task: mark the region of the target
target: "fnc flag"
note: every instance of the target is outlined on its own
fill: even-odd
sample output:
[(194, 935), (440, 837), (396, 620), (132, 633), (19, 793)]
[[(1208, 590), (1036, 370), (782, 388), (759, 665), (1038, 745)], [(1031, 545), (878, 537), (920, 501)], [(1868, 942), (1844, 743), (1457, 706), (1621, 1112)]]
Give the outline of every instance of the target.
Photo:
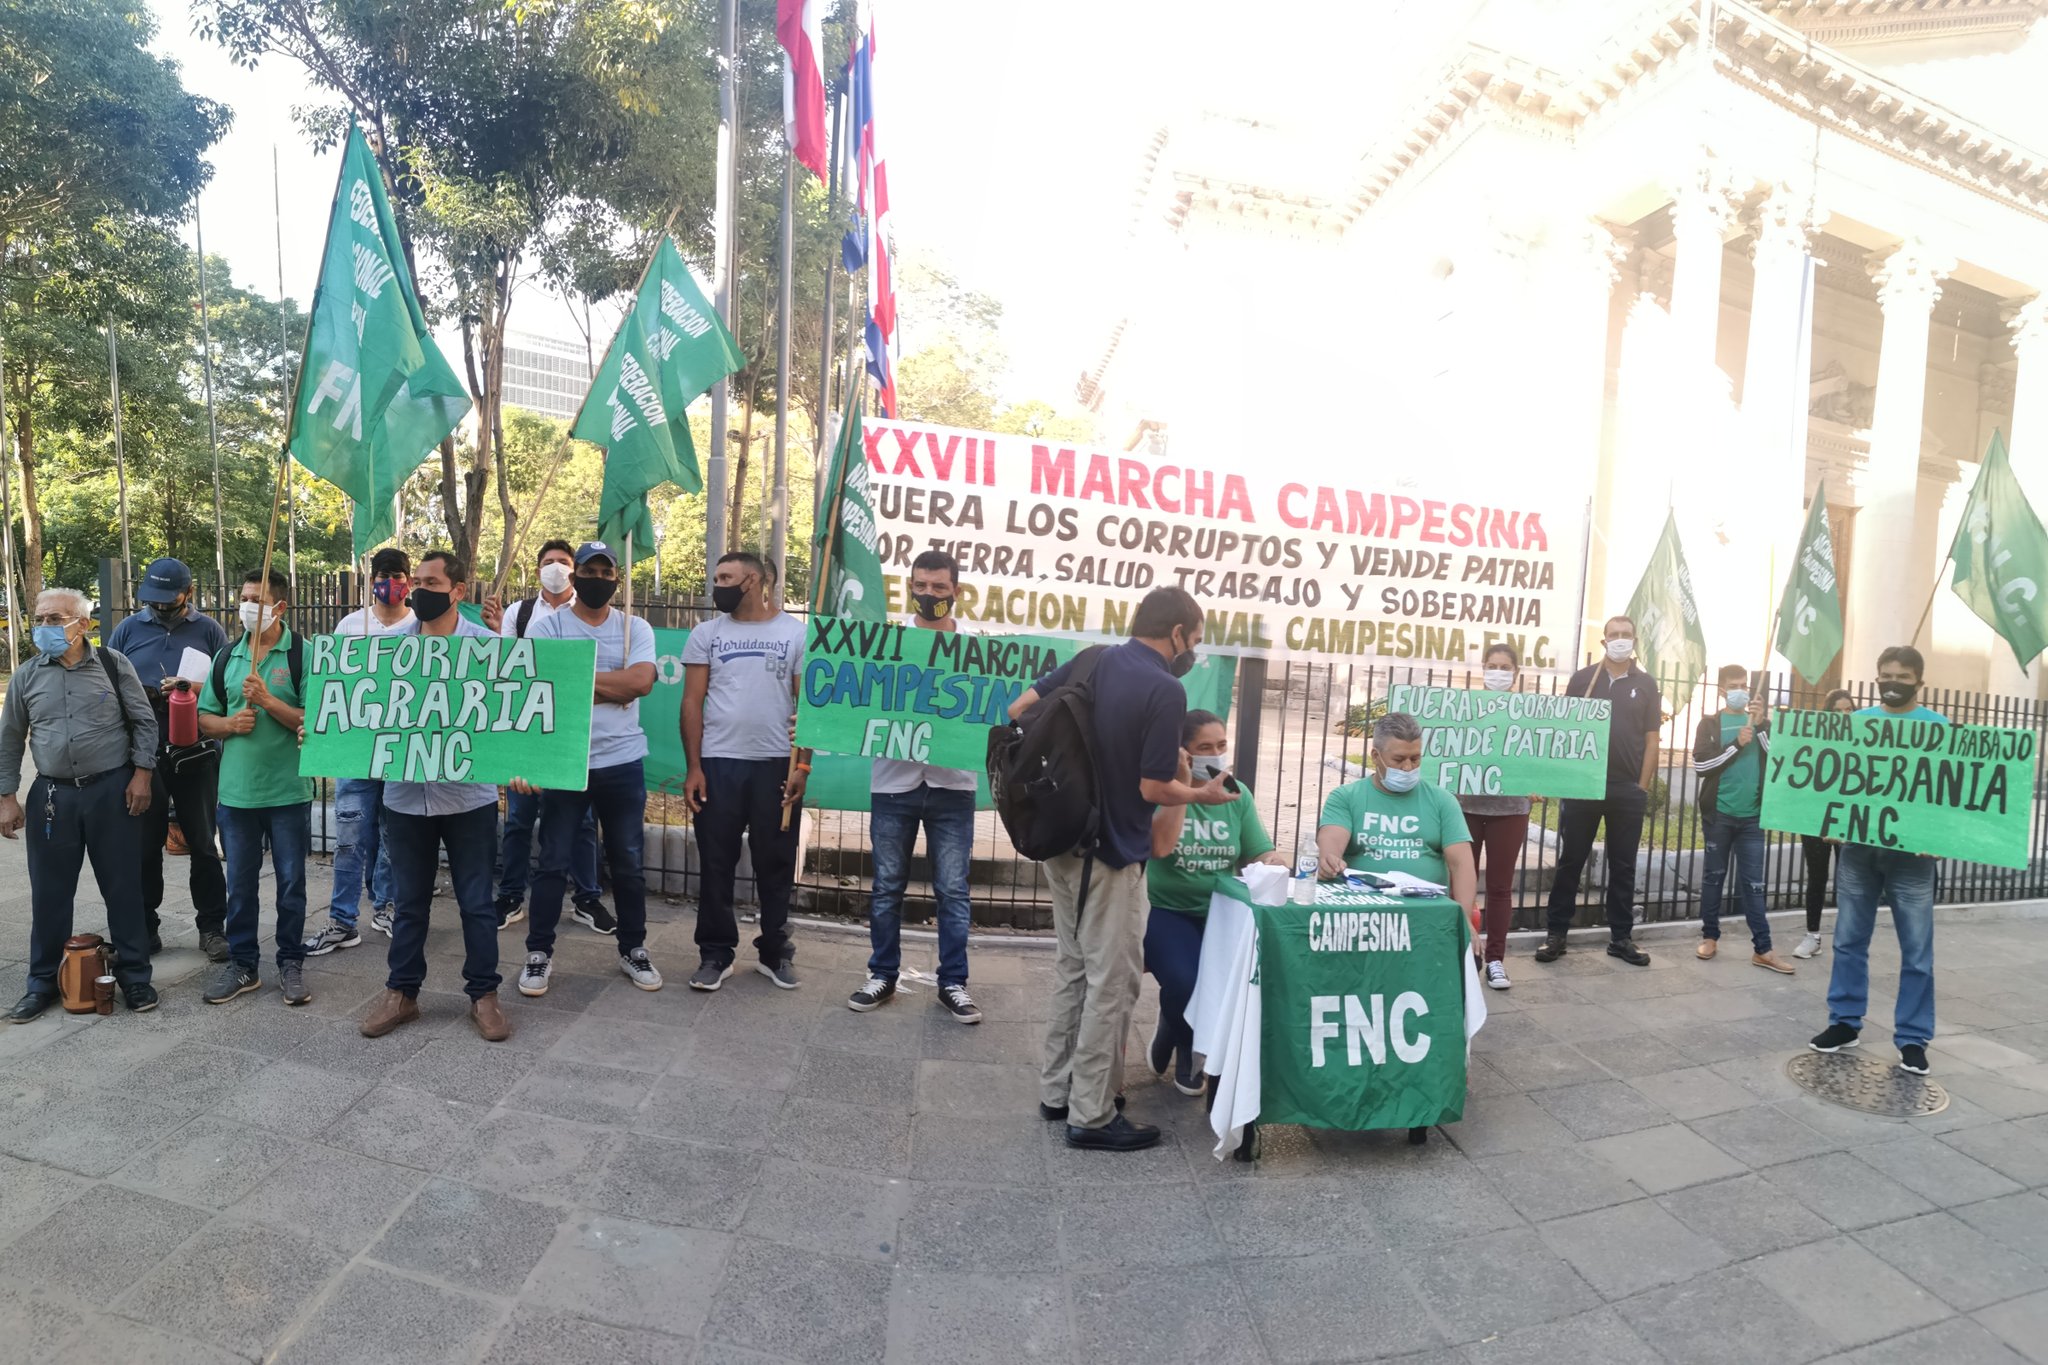
[(1643, 669), (1657, 681), (1674, 710), (1685, 707), (1706, 667), (1707, 653), (1698, 608), (1673, 513), (1668, 513), (1666, 524), (1625, 613), (1636, 624), (1638, 652)]
[(377, 165), (359, 128), (350, 126), (287, 433), (287, 449), (304, 467), (342, 490), (353, 502), (353, 548), (358, 558), (394, 534), (394, 500), (401, 485), (470, 410), (471, 400), (433, 341), (424, 322)]
[(852, 385), (824, 486), (822, 507), (813, 536), (811, 605), (813, 613), (864, 621), (882, 621), (888, 619), (879, 546), (880, 529), (869, 494), (869, 467), (865, 452), (860, 387)]
[(777, 38), (787, 55), (784, 72), (784, 110), (786, 141), (795, 158), (821, 179), (827, 178), (828, 145), (823, 77), (821, 18), (825, 0), (777, 0)]
[(868, 289), (870, 311), (864, 330), (868, 372), (878, 387), (881, 415), (893, 419), (897, 412), (890, 350), (895, 338), (896, 306), (893, 284), (892, 231), (886, 164), (877, 147), (874, 84), (876, 46), (872, 3), (862, 0), (857, 11), (857, 36), (847, 71), (855, 182), (854, 226), (844, 235), (842, 257), (849, 273), (870, 266)]
[(2048, 645), (2048, 537), (2012, 471), (2002, 434), (1995, 431), (1951, 547), (1952, 588), (1970, 608), (2011, 646), (2023, 673)]
[(1836, 563), (1827, 517), (1824, 483), (1816, 488), (1808, 519), (1779, 607), (1779, 627), (1774, 647), (1809, 684), (1817, 684), (1843, 647), (1844, 631)]

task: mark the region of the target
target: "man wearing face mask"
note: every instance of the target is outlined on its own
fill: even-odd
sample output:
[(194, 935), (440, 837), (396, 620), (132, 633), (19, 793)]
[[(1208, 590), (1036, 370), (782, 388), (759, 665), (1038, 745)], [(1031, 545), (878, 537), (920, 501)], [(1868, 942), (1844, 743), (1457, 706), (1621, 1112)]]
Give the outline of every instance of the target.
[[(1889, 903), (1900, 950), (1900, 969), (1892, 1038), (1900, 1051), (1899, 1069), (1917, 1075), (1929, 1074), (1926, 1049), (1935, 1031), (1935, 988), (1933, 958), (1933, 904), (1937, 875), (1935, 857), (1872, 845), (1842, 843), (1835, 871), (1837, 906), (1833, 962), (1828, 994), (1829, 1026), (1809, 1041), (1813, 1050), (1830, 1053), (1858, 1046), (1869, 998), (1869, 948), (1879, 904)], [(1947, 717), (1917, 702), (1924, 672), (1924, 657), (1912, 646), (1892, 646), (1882, 652), (1876, 664), (1880, 705), (1855, 712), (1857, 716), (1946, 725)]]
[[(384, 783), (370, 779), (340, 779), (335, 784), (334, 811), (335, 838), (328, 925), (305, 941), (308, 956), (317, 956), (360, 945), (358, 921), (361, 893), (367, 888), (371, 894), (373, 928), (388, 938), (391, 934), (395, 893), (389, 856), (381, 844), (381, 816)], [(411, 561), (403, 550), (389, 547), (376, 551), (370, 558), (371, 602), (343, 616), (335, 627), (335, 635), (387, 636), (414, 633), (418, 624), (407, 600), (412, 587)]]
[(1616, 615), (1604, 624), (1604, 658), (1572, 674), (1567, 695), (1609, 700), (1611, 708), (1605, 799), (1568, 799), (1561, 802), (1559, 849), (1549, 901), (1546, 942), (1533, 954), (1537, 963), (1551, 963), (1566, 953), (1569, 929), (1576, 912), (1581, 874), (1596, 833), (1605, 825), (1606, 905), (1611, 934), (1607, 953), (1633, 965), (1647, 965), (1650, 958), (1632, 942), (1636, 861), (1650, 788), (1656, 771), (1663, 714), (1658, 684), (1634, 663), (1636, 628), (1631, 618)]
[(151, 805), (142, 817), (141, 888), (151, 952), (162, 951), (159, 910), (164, 896), (164, 851), (173, 809), (189, 855), (189, 884), (200, 948), (212, 962), (226, 961), (226, 890), (215, 825), (219, 767), (219, 746), (204, 740), (181, 747), (170, 743), (168, 707), (172, 692), (195, 685), (177, 677), (185, 652), (192, 649), (209, 660), (229, 643), (223, 627), (193, 606), (192, 572), (175, 558), (159, 558), (148, 565), (136, 595), (144, 608), (119, 623), (105, 646), (129, 659), (149, 694), (158, 725), (159, 745)]
[[(48, 589), (36, 599), (33, 638), (40, 655), (23, 661), (11, 679), (0, 715), (0, 836), (13, 840), (26, 825), (31, 908), (30, 945), (26, 992), (5, 1017), (14, 1024), (38, 1018), (58, 997), (57, 979), (65, 941), (73, 934), (73, 906), (81, 862), (90, 857), (115, 955), (113, 970), (128, 1008), (139, 1012), (156, 1008), (141, 896), (134, 874), (143, 812), (153, 799), (150, 772), (158, 751), (155, 719), (143, 686), (126, 657), (90, 645), (90, 603), (75, 589)], [(26, 811), (18, 797), (24, 754), (32, 755), (38, 776), (29, 788)]]
[[(534, 828), (539, 816), (539, 796), (509, 792), (499, 853), (496, 910), (500, 930), (524, 919)], [(539, 594), (522, 599), (500, 613), (499, 633), (506, 638), (524, 638), (535, 624), (571, 607), (576, 598), (571, 585), (575, 549), (566, 540), (550, 539), (541, 546), (538, 559)], [(586, 816), (571, 859), (574, 916), (598, 933), (614, 933), (617, 925), (599, 897), (597, 832), (594, 814)]]
[(732, 972), (740, 938), (734, 908), (734, 886), (743, 835), (750, 850), (760, 908), (756, 970), (784, 989), (795, 989), (794, 951), (786, 926), (796, 866), (802, 796), (808, 769), (789, 770), (791, 728), (804, 641), (803, 622), (781, 610), (768, 565), (751, 552), (726, 553), (716, 566), (711, 596), (721, 615), (693, 629), (683, 655), (686, 683), (679, 724), (689, 767), (683, 794), (693, 814), (702, 871), (696, 935), (701, 964), (688, 983), (694, 990), (715, 991)]
[(219, 817), (227, 861), (229, 959), (210, 977), (201, 997), (208, 1003), (220, 1004), (259, 987), (262, 852), (269, 843), (276, 899), (275, 945), (279, 987), (287, 1005), (301, 1006), (313, 999), (303, 977), (307, 858), (310, 850), (311, 779), (299, 776), (298, 731), (303, 722), (303, 643), (284, 623), (290, 596), (290, 584), (283, 573), (253, 570), (245, 576), (239, 611), (244, 633), (231, 650), (216, 657), (198, 706), (201, 733), (222, 743)]
[(1722, 710), (1703, 717), (1695, 733), (1694, 768), (1699, 777), (1697, 801), (1705, 824), (1706, 852), (1700, 899), (1702, 939), (1696, 951), (1700, 960), (1712, 960), (1718, 953), (1721, 905), (1732, 858), (1736, 900), (1753, 936), (1753, 965), (1785, 975), (1796, 970), (1776, 957), (1764, 897), (1766, 838), (1759, 821), (1764, 769), (1770, 747), (1770, 731), (1761, 702), (1751, 700), (1746, 667), (1733, 663), (1720, 670), (1719, 683), (1725, 696)]
[(1470, 917), (1477, 905), (1475, 860), (1465, 817), (1452, 794), (1433, 783), (1421, 782), (1422, 730), (1413, 716), (1393, 711), (1374, 723), (1371, 747), (1372, 773), (1368, 778), (1339, 786), (1326, 799), (1316, 837), (1321, 878), (1337, 879), (1350, 870), (1383, 874), (1397, 872), (1447, 888), (1447, 894)]
[[(866, 982), (848, 998), (850, 1010), (870, 1012), (894, 996), (900, 965), (900, 911), (919, 825), (924, 827), (936, 902), (939, 943), (938, 1001), (960, 1024), (978, 1024), (982, 1014), (967, 992), (968, 966), (967, 948), (971, 919), (969, 876), (977, 780), (973, 771), (937, 767), (909, 760), (877, 759), (872, 766), (870, 834), (874, 865), (869, 924), (872, 949)], [(958, 561), (940, 550), (926, 550), (912, 560), (909, 587), (914, 609), (910, 624), (917, 629), (957, 632), (960, 628), (953, 613), (958, 584)]]

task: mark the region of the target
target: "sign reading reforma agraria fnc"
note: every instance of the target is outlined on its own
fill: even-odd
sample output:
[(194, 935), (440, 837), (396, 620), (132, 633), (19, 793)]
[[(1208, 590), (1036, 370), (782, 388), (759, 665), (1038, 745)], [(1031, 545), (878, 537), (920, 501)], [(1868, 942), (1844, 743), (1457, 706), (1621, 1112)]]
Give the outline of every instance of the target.
[(906, 611), (909, 563), (922, 550), (945, 549), (962, 563), (958, 615), (995, 630), (1124, 635), (1133, 605), (1155, 586), (1182, 586), (1209, 614), (1204, 646), (1232, 653), (1478, 662), (1488, 644), (1507, 640), (1532, 667), (1568, 662), (1575, 634), (1583, 510), (1554, 493), (1516, 502), (1504, 494), (1477, 495), (1449, 464), (1435, 482), (1373, 475), (1394, 462), (1359, 460), (1348, 484), (1301, 473), (1303, 462), (1262, 455), (1239, 468), (1201, 467), (1127, 453), (1106, 453), (1052, 440), (869, 419), (864, 440), (892, 609)]

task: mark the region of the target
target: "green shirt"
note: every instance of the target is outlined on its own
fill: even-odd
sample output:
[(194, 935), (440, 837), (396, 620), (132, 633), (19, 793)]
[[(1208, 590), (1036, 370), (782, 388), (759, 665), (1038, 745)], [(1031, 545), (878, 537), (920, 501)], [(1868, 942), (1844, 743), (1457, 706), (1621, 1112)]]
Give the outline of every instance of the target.
[[(260, 708), (256, 708), (255, 728), (247, 735), (230, 735), (223, 739), (217, 798), (221, 805), (244, 809), (269, 808), (311, 802), (313, 795), (312, 780), (300, 777), (298, 736)], [(287, 628), (265, 654), (261, 667), (262, 680), (274, 697), (288, 705), (299, 708), (304, 704), (291, 678), (287, 649), (293, 635)], [(231, 647), (225, 672), (227, 690), (236, 711), (253, 704), (242, 701), (241, 686), (250, 674), (250, 637), (246, 634)], [(215, 688), (211, 669), (198, 704), (202, 712), (220, 717), (231, 713)]]
[(1274, 846), (1256, 811), (1251, 790), (1245, 788), (1230, 804), (1187, 807), (1178, 844), (1170, 855), (1147, 862), (1147, 883), (1152, 906), (1195, 916), (1207, 916), (1215, 875), (1234, 873), (1240, 866), (1271, 851)]
[(1422, 784), (1404, 794), (1385, 793), (1370, 777), (1336, 788), (1326, 799), (1320, 823), (1346, 828), (1350, 837), (1346, 852), (1347, 865), (1354, 870), (1377, 872), (1402, 872), (1439, 885), (1448, 885), (1448, 873), (1442, 850), (1451, 845), (1471, 842), (1468, 827), (1454, 796), (1438, 786)]
[[(1753, 740), (1750, 744), (1740, 747), (1736, 756), (1721, 769), (1716, 796), (1716, 805), (1720, 813), (1738, 817), (1756, 817), (1760, 809), (1761, 744)], [(1747, 712), (1730, 713), (1723, 711), (1719, 716), (1721, 738), (1724, 745), (1736, 745), (1738, 732), (1751, 722)]]

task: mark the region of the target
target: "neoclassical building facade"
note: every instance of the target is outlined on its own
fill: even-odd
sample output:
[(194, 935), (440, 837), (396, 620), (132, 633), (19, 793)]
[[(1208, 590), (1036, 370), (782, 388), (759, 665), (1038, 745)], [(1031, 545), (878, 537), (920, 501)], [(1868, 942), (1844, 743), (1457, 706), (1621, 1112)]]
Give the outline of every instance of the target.
[(2048, 161), (2025, 138), (2047, 140), (2048, 0), (1702, 0), (1563, 6), (1541, 0), (1469, 0), (1448, 62), (1419, 75), (1406, 113), (1353, 136), (1215, 107), (1162, 128), (1146, 150), (1134, 202), (1125, 297), (1079, 392), (1111, 435), (1203, 459), (1281, 458), (1311, 467), (1450, 470), (1477, 486), (1537, 469), (1585, 505), (1584, 594), (1592, 626), (1628, 599), (1669, 509), (1678, 517), (1714, 660), (1756, 663), (1810, 498), (1824, 493), (1844, 586), (1849, 638), (1839, 670), (1866, 678), (1881, 647), (1917, 636), (1939, 684), (2040, 697), (2042, 669), (2024, 679), (2004, 646), (1935, 579), (1992, 432), (2005, 431), (2021, 484), (2048, 511)]

